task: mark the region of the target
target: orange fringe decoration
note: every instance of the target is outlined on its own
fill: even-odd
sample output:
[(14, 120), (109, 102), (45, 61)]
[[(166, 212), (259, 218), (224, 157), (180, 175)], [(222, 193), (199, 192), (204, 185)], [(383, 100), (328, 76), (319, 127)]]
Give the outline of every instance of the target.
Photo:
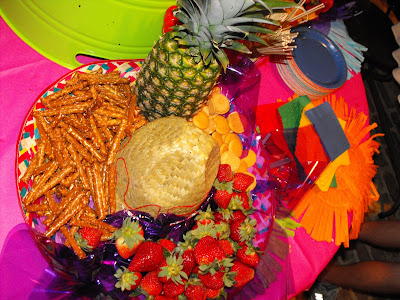
[[(336, 116), (346, 122), (344, 131), (351, 145), (349, 151), (350, 165), (342, 165), (337, 168), (336, 173), (337, 188), (330, 188), (325, 192), (321, 191), (318, 186), (314, 184), (297, 205), (294, 209), (295, 218), (299, 219), (302, 215), (300, 222), (314, 240), (331, 242), (333, 235), (336, 246), (344, 243), (345, 248), (349, 246), (349, 239), (357, 239), (361, 225), (364, 220), (364, 215), (372, 201), (379, 201), (379, 195), (372, 181), (377, 171), (377, 167), (374, 163), (373, 157), (374, 153), (378, 153), (380, 144), (373, 139), (384, 134), (376, 134), (363, 141), (369, 132), (377, 127), (376, 123), (366, 126), (367, 116), (363, 113), (357, 113), (354, 108), (349, 109), (347, 104), (342, 97), (338, 99), (333, 95), (317, 101), (312, 101), (316, 106), (326, 101), (330, 103)], [(348, 213), (352, 213), (350, 232)]]

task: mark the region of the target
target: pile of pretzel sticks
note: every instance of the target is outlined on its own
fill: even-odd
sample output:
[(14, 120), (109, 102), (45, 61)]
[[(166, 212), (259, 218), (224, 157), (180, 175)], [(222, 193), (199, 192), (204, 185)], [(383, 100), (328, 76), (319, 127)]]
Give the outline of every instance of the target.
[(118, 71), (103, 74), (99, 72), (85, 73), (75, 72), (64, 88), (40, 99), (46, 109), (33, 112), (40, 137), (37, 141), (37, 151), (20, 180), (27, 183), (32, 179), (32, 187), (22, 201), (25, 211), (45, 217), (43, 223), (48, 228), (44, 236), (51, 237), (59, 230), (66, 238), (65, 244), (73, 248), (79, 259), (87, 256), (74, 239), (74, 235), (81, 227), (93, 227), (101, 229), (103, 241), (108, 240), (116, 229), (103, 221), (106, 215), (116, 212), (115, 185), (115, 157), (121, 142), (138, 128), (147, 123), (145, 119), (140, 113), (129, 78), (122, 78)]

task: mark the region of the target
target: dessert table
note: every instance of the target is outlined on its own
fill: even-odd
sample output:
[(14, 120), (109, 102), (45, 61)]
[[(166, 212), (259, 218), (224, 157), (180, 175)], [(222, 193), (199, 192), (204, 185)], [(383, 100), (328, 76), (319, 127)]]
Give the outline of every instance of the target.
[[(0, 129), (0, 171), (1, 193), (0, 218), (1, 222), (0, 229), (0, 270), (9, 276), (0, 276), (0, 298), (7, 299), (11, 295), (16, 299), (43, 299), (43, 295), (39, 292), (46, 287), (42, 285), (52, 279), (53, 275), (26, 228), (18, 201), (15, 173), (16, 146), (22, 122), (39, 94), (69, 70), (55, 63), (38, 53), (21, 40), (1, 18), (0, 20), (0, 46), (1, 50), (0, 69), (0, 117), (3, 123)], [(334, 243), (318, 242), (311, 238), (303, 228), (297, 228), (294, 237), (288, 237), (290, 250), (282, 271), (276, 275), (278, 280), (271, 284), (265, 295), (258, 297), (263, 300), (268, 295), (269, 299), (282, 299), (289, 298), (309, 288), (313, 283), (317, 276), (332, 258), (338, 248)], [(283, 82), (273, 64), (266, 58), (256, 63), (262, 74), (261, 79), (258, 106), (276, 102), (278, 98), (284, 101), (293, 96), (293, 92)], [(338, 96), (343, 96), (353, 108), (368, 115), (368, 109), (366, 97), (361, 75), (357, 74), (347, 81), (341, 89), (334, 93)]]

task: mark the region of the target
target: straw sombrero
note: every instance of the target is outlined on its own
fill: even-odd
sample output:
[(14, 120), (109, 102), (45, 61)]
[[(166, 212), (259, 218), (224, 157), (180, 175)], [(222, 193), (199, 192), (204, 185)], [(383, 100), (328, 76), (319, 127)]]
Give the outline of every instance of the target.
[(156, 217), (159, 213), (173, 213), (179, 215), (187, 215), (196, 210), (208, 195), (217, 174), (220, 161), (220, 152), (218, 144), (212, 137), (183, 118), (175, 117), (166, 117), (150, 122), (136, 131), (129, 140), (122, 145), (116, 159), (116, 187), (117, 207), (145, 211)]

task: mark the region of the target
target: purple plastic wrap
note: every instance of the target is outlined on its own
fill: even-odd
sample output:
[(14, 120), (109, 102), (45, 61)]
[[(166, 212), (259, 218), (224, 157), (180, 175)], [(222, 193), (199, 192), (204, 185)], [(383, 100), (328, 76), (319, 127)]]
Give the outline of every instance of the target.
[[(103, 242), (83, 259), (78, 259), (73, 250), (63, 245), (64, 238), (58, 233), (50, 239), (43, 237), (45, 228), (42, 223), (43, 219), (33, 214), (28, 215), (24, 213), (28, 226), (30, 234), (51, 268), (46, 268), (44, 275), (37, 279), (29, 299), (103, 299), (107, 297), (114, 299), (129, 299), (129, 292), (114, 288), (116, 281), (114, 274), (119, 267), (129, 265), (130, 260), (124, 259), (118, 255), (113, 241)], [(256, 245), (262, 249), (266, 247), (272, 227), (274, 212), (274, 199), (270, 184), (266, 175), (268, 171), (268, 162), (267, 153), (264, 148), (260, 136), (255, 129), (255, 111), (257, 107), (259, 82), (261, 73), (247, 57), (235, 56), (226, 73), (222, 75), (220, 85), (222, 93), (226, 94), (231, 101), (231, 109), (241, 113), (247, 121), (246, 131), (239, 135), (243, 143), (245, 151), (251, 149), (257, 153), (257, 164), (248, 170), (255, 175), (257, 180), (257, 186), (253, 191), (252, 195), (256, 212), (250, 216), (258, 221), (257, 228), (258, 232), (254, 241)], [(128, 216), (135, 218), (139, 221), (145, 232), (145, 238), (156, 240), (167, 236), (177, 242), (183, 234), (193, 227), (195, 214), (189, 217), (183, 217), (170, 214), (161, 214), (155, 219), (148, 214), (136, 211), (121, 211), (106, 217), (106, 222), (116, 227), (121, 227), (123, 220)], [(215, 205), (211, 199), (213, 194), (213, 189), (199, 210), (203, 210), (210, 204), (215, 209)], [(22, 198), (26, 193), (26, 187), (17, 182), (19, 192)], [(120, 65), (111, 61), (100, 65), (108, 72), (107, 65)], [(128, 76), (135, 66), (126, 69)], [(44, 269), (38, 269), (36, 274), (41, 274)], [(55, 89), (56, 84), (47, 90)], [(121, 62), (123, 67), (125, 62)]]

